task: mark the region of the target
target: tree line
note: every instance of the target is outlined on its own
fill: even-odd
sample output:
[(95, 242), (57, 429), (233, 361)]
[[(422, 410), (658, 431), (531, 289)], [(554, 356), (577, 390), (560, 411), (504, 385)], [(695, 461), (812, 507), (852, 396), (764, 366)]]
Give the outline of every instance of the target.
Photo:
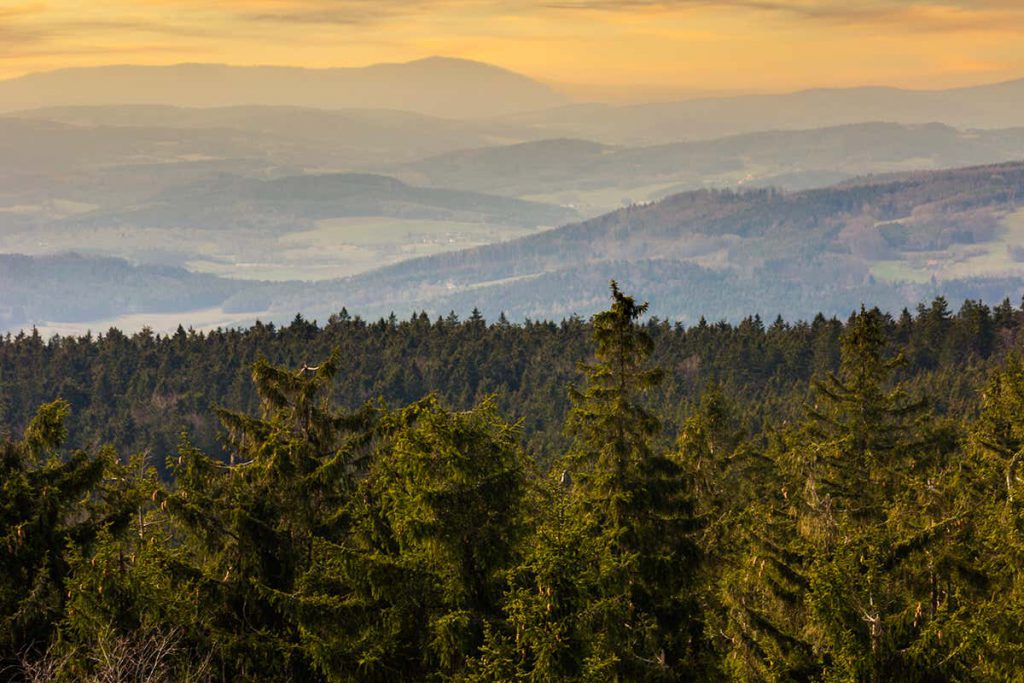
[[(122, 453), (151, 452), (162, 469), (164, 455), (174, 450), (183, 430), (202, 451), (227, 457), (213, 406), (254, 413), (260, 401), (249, 375), (252, 365), (261, 357), (276, 365), (298, 367), (328, 357), (334, 349), (342, 350), (330, 390), (334, 404), (351, 410), (380, 397), (393, 406), (404, 406), (434, 392), (448, 407), (464, 411), (492, 394), (501, 413), (513, 421), (522, 420), (526, 449), (546, 466), (569, 445), (562, 429), (570, 406), (565, 387), (577, 378), (577, 362), (591, 353), (589, 320), (510, 322), (503, 317), (489, 323), (477, 313), (461, 319), (454, 314), (432, 318), (421, 312), (402, 321), (393, 316), (370, 322), (342, 311), (319, 325), (298, 315), (289, 325), (264, 324), (202, 332), (180, 328), (172, 334), (155, 334), (148, 329), (129, 335), (114, 328), (97, 335), (43, 337), (35, 330), (0, 337), (0, 429), (16, 434), (25, 429), (39, 405), (61, 398), (68, 402), (75, 417), (67, 424), (70, 442), (84, 446), (110, 444)], [(795, 419), (794, 409), (807, 400), (811, 377), (838, 370), (841, 335), (848, 321), (819, 315), (808, 321), (765, 321), (754, 315), (736, 323), (704, 321), (688, 326), (652, 317), (641, 324), (654, 341), (653, 362), (667, 370), (663, 382), (648, 393), (649, 404), (663, 421), (661, 440), (670, 442), (710, 385), (744, 399), (738, 408), (745, 425), (759, 433), (767, 420)], [(987, 375), (1003, 363), (1024, 327), (1024, 310), (1006, 301), (992, 307), (969, 299), (954, 313), (943, 298), (883, 321), (890, 341), (906, 348), (907, 363), (896, 371), (899, 378), (932, 398), (939, 413), (960, 416), (976, 409), (978, 391)]]
[[(499, 393), (449, 398), (434, 392), (397, 406), (378, 398), (346, 405), (335, 397), (350, 362), (341, 346), (318, 362), (292, 357), (281, 366), (259, 357), (248, 367), (256, 405), (213, 409), (224, 439), (220, 451), (206, 452), (183, 429), (174, 448), (125, 457), (110, 445), (69, 448), (73, 404), (64, 398), (45, 402), (20, 432), (0, 444), (0, 665), (8, 677), (24, 680), (877, 681), (1024, 680), (1022, 452), (1024, 448), (1024, 364), (1014, 352), (1018, 310), (972, 303), (952, 317), (941, 300), (897, 319), (864, 307), (847, 321), (679, 327), (643, 318), (647, 307), (613, 286), (610, 307), (585, 323), (510, 325), (414, 319), (425, 334), (401, 337), (409, 345), (475, 329), (477, 340), (536, 327), (558, 340), (571, 333), (579, 344), (536, 362), (557, 365), (571, 350), (579, 362), (562, 388), (566, 410), (551, 405), (535, 436), (559, 422), (560, 437), (531, 441), (529, 419), (507, 417)], [(167, 350), (191, 336), (110, 335), (98, 340), (9, 340), (5, 346), (57, 353), (67, 344), (100, 347), (109, 342)], [(298, 320), (279, 334), (315, 340), (324, 332)], [(393, 352), (382, 373), (416, 356)], [(396, 334), (402, 324), (382, 320), (380, 334)], [(684, 344), (703, 345), (703, 354), (678, 353)], [(691, 386), (675, 413), (663, 409)]]

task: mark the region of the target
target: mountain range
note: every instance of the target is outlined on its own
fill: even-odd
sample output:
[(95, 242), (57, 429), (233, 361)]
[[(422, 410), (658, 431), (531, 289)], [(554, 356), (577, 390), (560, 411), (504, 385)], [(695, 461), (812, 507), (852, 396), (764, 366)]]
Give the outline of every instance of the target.
[[(1024, 270), (1024, 220), (1016, 209), (1018, 162), (1024, 158), (1024, 81), (937, 91), (861, 88), (681, 100), (639, 105), (572, 103), (543, 83), (496, 67), (466, 60), (434, 59), (353, 69), (305, 69), (203, 65), (98, 67), (49, 72), (0, 83), (0, 255), (0, 316), (2, 327), (51, 322), (85, 323), (164, 313), (195, 320), (199, 309), (219, 311), (208, 320), (219, 324), (238, 316), (283, 319), (299, 311), (323, 317), (343, 306), (368, 316), (424, 309), (437, 313), (478, 308), (490, 315), (554, 317), (591, 312), (613, 276), (650, 296), (659, 314), (683, 319), (846, 312), (863, 301), (895, 309), (942, 291), (955, 298), (1014, 294)], [(162, 290), (146, 292), (149, 278)]]
[(221, 64), (181, 64), (166, 66), (146, 66), (130, 65), (72, 68), (26, 75), (0, 82), (0, 111), (71, 105), (158, 104), (197, 107), (218, 107), (238, 105), (283, 105), (325, 108), (393, 109), (454, 118), (486, 117), (557, 106), (567, 101), (546, 86), (524, 76), (488, 64), (460, 59), (435, 57), (401, 64), (379, 64), (358, 68), (313, 69), (271, 66), (240, 67)]
[(551, 194), (554, 188), (582, 193), (597, 188), (621, 188), (624, 193), (642, 192), (631, 199), (642, 202), (683, 190), (711, 186), (774, 186), (796, 189), (818, 187), (865, 174), (915, 169), (924, 170), (1024, 159), (1024, 127), (1000, 130), (959, 130), (943, 124), (903, 124), (870, 122), (799, 131), (764, 131), (711, 140), (636, 147), (606, 145), (582, 139), (550, 139), (448, 152), (394, 168), (393, 173), (417, 183), (517, 196)]
[[(693, 324), (703, 317), (737, 319), (756, 313), (767, 319), (779, 315), (792, 319), (824, 313), (844, 316), (866, 301), (893, 312), (941, 294), (955, 304), (969, 298), (1018, 300), (1024, 290), (1024, 214), (1018, 199), (1024, 196), (1024, 161), (943, 171), (903, 173), (857, 179), (830, 188), (791, 192), (768, 188), (742, 191), (706, 190), (677, 194), (655, 203), (627, 207), (607, 215), (501, 243), (411, 259), (350, 277), (313, 282), (259, 282), (213, 278), (177, 269), (162, 270), (152, 286), (159, 288), (147, 305), (147, 280), (122, 261), (67, 256), (69, 272), (54, 272), (63, 262), (49, 257), (38, 270), (20, 259), (22, 275), (2, 285), (45, 294), (23, 298), (32, 304), (0, 311), (8, 328), (36, 321), (53, 321), (64, 305), (57, 283), (74, 277), (77, 289), (104, 303), (107, 317), (145, 311), (148, 304), (167, 311), (165, 282), (171, 281), (176, 292), (202, 292), (198, 305), (241, 320), (288, 320), (298, 312), (323, 320), (344, 308), (370, 317), (426, 311), (436, 315), (478, 309), (492, 319), (503, 313), (514, 319), (550, 319), (591, 313), (603, 307), (607, 282), (612, 279), (649, 299), (654, 315)], [(135, 297), (118, 310), (103, 293), (122, 289), (130, 281)], [(183, 299), (177, 307), (185, 314), (191, 305)]]
[(311, 69), (269, 66), (243, 67), (220, 64), (136, 65), (85, 67), (36, 73), (0, 82), (0, 112), (78, 105), (171, 105), (181, 107), (230, 107), (246, 105), (265, 105), (335, 109), (390, 109), (455, 119), (497, 119), (506, 125), (538, 131), (537, 137), (569, 137), (590, 139), (607, 144), (653, 144), (713, 138), (758, 131), (806, 129), (873, 121), (913, 124), (939, 122), (958, 128), (1005, 128), (1024, 125), (1020, 115), (1024, 91), (1024, 79), (943, 90), (913, 90), (885, 87), (816, 89), (787, 93), (694, 98), (648, 104), (616, 105), (597, 103), (574, 103), (537, 80), (489, 64), (461, 59), (435, 57), (406, 63), (349, 68)]
[[(597, 218), (507, 242), (415, 260), (324, 285), (322, 299), (335, 305), (301, 308), (323, 316), (342, 301), (353, 310), (379, 315), (423, 309), (435, 312), (481, 310), (488, 314), (553, 319), (600, 310), (607, 281), (613, 279), (650, 299), (654, 315), (693, 323), (702, 316), (736, 319), (748, 314), (795, 319), (820, 313), (845, 315), (866, 301), (894, 311), (943, 292), (955, 300), (971, 297), (1020, 299), (1024, 282), (1024, 213), (1017, 204), (1024, 195), (1024, 161), (944, 171), (918, 172), (865, 178), (824, 189), (790, 192), (768, 189), (735, 192), (708, 190), (677, 194), (655, 203), (634, 205)], [(301, 299), (282, 298), (271, 306), (283, 310), (296, 307)]]
[(612, 144), (648, 144), (705, 139), (766, 130), (789, 130), (824, 127), (871, 121), (881, 121), (909, 124), (940, 122), (958, 128), (1005, 128), (1023, 125), (1021, 105), (1024, 100), (1024, 79), (1000, 83), (942, 90), (911, 90), (882, 87), (808, 90), (793, 93), (748, 95), (722, 98), (704, 98), (673, 102), (631, 105), (579, 104), (507, 116), (504, 121), (544, 130), (547, 137), (581, 137)]

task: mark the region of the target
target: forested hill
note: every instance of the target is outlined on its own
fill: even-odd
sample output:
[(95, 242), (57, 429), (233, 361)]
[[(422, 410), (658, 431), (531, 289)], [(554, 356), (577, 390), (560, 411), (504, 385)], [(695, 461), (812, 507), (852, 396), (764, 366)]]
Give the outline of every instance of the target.
[(270, 180), (260, 180), (226, 174), (166, 190), (136, 206), (120, 207), (114, 211), (97, 211), (65, 220), (65, 229), (87, 229), (113, 224), (158, 228), (171, 228), (184, 225), (218, 226), (222, 229), (242, 227), (253, 233), (264, 231), (287, 231), (311, 227), (316, 220), (352, 216), (386, 216), (455, 221), (474, 221), (532, 225), (555, 225), (573, 217), (576, 213), (566, 208), (466, 191), (413, 187), (393, 178), (372, 174), (337, 173), (333, 174), (287, 176)]
[[(385, 176), (353, 174), (303, 175), (261, 181), (228, 175), (189, 184), (119, 211), (92, 210), (61, 219), (44, 238), (59, 241), (67, 231), (85, 230), (98, 244), (133, 244), (136, 263), (188, 260), (197, 270), (256, 278), (223, 280), (175, 270), (175, 289), (186, 293), (170, 306), (161, 284), (169, 271), (148, 280), (151, 269), (90, 257), (45, 257), (24, 281), (15, 281), (11, 302), (0, 302), (0, 331), (37, 324), (57, 329), (69, 321), (106, 320), (104, 328), (117, 316), (175, 311), (196, 311), (180, 318), (198, 326), (260, 320), (287, 323), (298, 313), (321, 322), (343, 307), (368, 319), (426, 311), (432, 316), (479, 310), (489, 318), (556, 320), (601, 309), (605, 284), (613, 278), (649, 297), (652, 314), (693, 325), (699, 318), (738, 320), (756, 313), (764, 318), (809, 319), (819, 314), (844, 316), (866, 301), (892, 314), (942, 294), (954, 308), (967, 299), (1017, 301), (1024, 289), (1024, 161), (960, 169), (862, 177), (827, 188), (794, 192), (773, 189), (707, 190), (677, 194), (655, 203), (633, 205), (593, 219), (543, 231), (575, 215), (569, 208), (506, 197), (414, 186)], [(30, 251), (42, 238), (26, 218), (11, 234)], [(132, 230), (133, 224), (176, 234), (160, 248), (145, 244), (146, 231)], [(104, 292), (102, 305), (79, 303), (81, 292)], [(207, 227), (199, 232), (174, 228), (194, 220)], [(134, 283), (131, 298), (118, 291), (120, 281)], [(246, 256), (243, 263), (221, 258), (228, 253)]]
[(245, 283), (187, 271), (181, 268), (166, 266), (134, 266), (120, 259), (66, 254), (34, 257), (0, 254), (0, 290), (5, 294), (0, 303), (0, 329), (24, 326), (26, 322), (43, 316), (61, 321), (94, 320), (112, 317), (128, 312), (175, 313), (184, 316), (198, 308), (217, 305), (246, 287)]
[(303, 311), (324, 319), (337, 300), (367, 316), (422, 309), (440, 312), (479, 309), (486, 314), (555, 319), (576, 313), (588, 314), (600, 308), (602, 284), (615, 277), (632, 290), (646, 292), (654, 314), (693, 323), (703, 315), (737, 320), (755, 311), (767, 317), (809, 318), (820, 312), (843, 315), (866, 300), (894, 312), (941, 293), (953, 300), (1016, 298), (1021, 290), (1021, 261), (1024, 256), (1024, 215), (1017, 210), (1024, 193), (1024, 162), (961, 169), (863, 178), (826, 189), (789, 193), (769, 189), (738, 192), (712, 190), (683, 193), (652, 204), (636, 205), (590, 220), (516, 240), (410, 261), (320, 287), (323, 304), (304, 307), (306, 291), (276, 293), (274, 309)]
[[(434, 391), (453, 407), (465, 408), (493, 393), (503, 413), (523, 421), (525, 439), (542, 461), (553, 455), (564, 442), (561, 423), (568, 406), (566, 386), (578, 378), (577, 363), (588, 358), (589, 323), (579, 319), (519, 324), (473, 316), (461, 321), (456, 316), (369, 320), (340, 313), (319, 325), (299, 317), (287, 326), (257, 324), (251, 328), (155, 335), (147, 331), (128, 336), (114, 329), (96, 336), (43, 338), (31, 333), (0, 337), (0, 426), (16, 433), (23, 429), (38, 404), (60, 398), (70, 401), (74, 417), (67, 424), (76, 443), (112, 443), (125, 452), (148, 451), (158, 464), (176, 447), (183, 431), (205, 451), (221, 452), (213, 405), (252, 412), (259, 406), (250, 381), (250, 365), (260, 357), (291, 366), (312, 365), (338, 348), (342, 352), (332, 397), (348, 409), (379, 398), (401, 406)], [(752, 316), (737, 324), (702, 322), (690, 326), (654, 319), (646, 325), (656, 344), (655, 359), (668, 370), (668, 377), (653, 399), (671, 431), (711, 381), (747, 398), (744, 416), (756, 424), (767, 417), (785, 417), (802, 404), (810, 377), (836, 369), (843, 321), (818, 315), (810, 322), (763, 321)], [(887, 335), (908, 348), (907, 377), (933, 397), (940, 411), (969, 412), (985, 372), (1015, 347), (1024, 312), (1007, 302), (993, 309), (969, 300), (957, 313), (942, 299), (887, 322)]]

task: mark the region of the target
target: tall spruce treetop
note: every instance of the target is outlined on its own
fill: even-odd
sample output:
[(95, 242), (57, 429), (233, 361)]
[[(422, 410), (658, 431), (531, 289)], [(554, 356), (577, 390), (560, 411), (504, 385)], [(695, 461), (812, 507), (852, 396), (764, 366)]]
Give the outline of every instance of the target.
[(955, 564), (946, 538), (961, 516), (944, 490), (949, 479), (947, 457), (953, 439), (947, 438), (923, 400), (913, 400), (892, 374), (903, 362), (902, 354), (888, 355), (887, 318), (877, 309), (863, 310), (851, 320), (843, 337), (840, 373), (815, 384), (816, 401), (790, 449), (799, 467), (796, 494), (803, 502), (798, 528), (813, 549), (813, 558), (805, 570), (809, 583), (809, 632), (829, 680), (872, 681), (893, 680), (918, 681), (943, 680), (956, 674), (959, 657), (941, 636), (958, 628)]
[(634, 507), (634, 479), (642, 465), (653, 456), (650, 441), (660, 428), (660, 421), (640, 403), (644, 393), (658, 385), (665, 375), (661, 369), (646, 366), (653, 347), (652, 338), (636, 324), (648, 307), (647, 303), (640, 304), (620, 291), (616, 282), (611, 281), (612, 305), (610, 309), (595, 315), (592, 320), (596, 363), (580, 365), (586, 379), (586, 387), (581, 391), (570, 385), (569, 393), (572, 404), (567, 430), (574, 439), (574, 445), (567, 458), (572, 476), (580, 482), (578, 489), (602, 516), (601, 523), (617, 526), (626, 522), (629, 508)]
[(212, 640), (221, 656), (233, 666), (233, 680), (308, 679), (311, 675), (311, 659), (298, 649), (299, 633), (280, 596), (292, 593), (312, 561), (315, 535), (338, 535), (344, 530), (344, 508), (366, 456), (364, 447), (373, 417), (370, 408), (351, 414), (331, 408), (328, 393), (338, 365), (338, 352), (315, 366), (286, 371), (261, 360), (254, 363), (252, 376), (263, 406), (259, 417), (219, 409), (231, 451), (227, 467), (184, 443), (171, 470), (178, 486), (166, 502), (200, 561), (194, 571), (199, 577), (204, 599), (214, 606)]
[(926, 424), (930, 417), (925, 400), (911, 400), (902, 385), (891, 382), (894, 371), (905, 362), (902, 354), (887, 355), (886, 317), (877, 309), (863, 310), (852, 318), (841, 340), (841, 360), (839, 372), (814, 383), (816, 403), (809, 408), (801, 446), (798, 451), (807, 476), (805, 494), (812, 515), (822, 526), (817, 530), (827, 535), (833, 532), (841, 516), (859, 524), (880, 524), (884, 522), (886, 501), (891, 500), (928, 445), (931, 433)]
[(596, 584), (584, 592), (594, 597), (581, 609), (582, 639), (588, 639), (587, 673), (590, 680), (673, 680), (692, 675), (696, 669), (702, 629), (689, 588), (699, 558), (693, 538), (693, 510), (680, 467), (652, 444), (660, 428), (660, 420), (643, 405), (644, 394), (663, 380), (663, 370), (648, 365), (654, 342), (637, 323), (648, 307), (621, 292), (614, 280), (611, 284), (612, 306), (592, 319), (596, 362), (580, 366), (587, 382), (582, 391), (570, 386), (571, 411), (567, 431), (574, 440), (566, 459), (566, 481), (573, 511), (595, 541)]

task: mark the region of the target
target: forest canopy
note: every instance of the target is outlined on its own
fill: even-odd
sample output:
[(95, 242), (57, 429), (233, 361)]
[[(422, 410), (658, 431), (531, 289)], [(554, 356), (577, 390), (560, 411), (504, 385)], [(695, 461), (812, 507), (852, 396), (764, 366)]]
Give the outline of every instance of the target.
[(645, 317), (647, 308), (612, 282), (610, 307), (587, 321), (487, 323), (482, 317), (367, 321), (339, 313), (322, 328), (298, 317), (290, 326), (175, 334), (42, 339), (30, 333), (0, 341), (0, 421), (10, 432), (0, 446), (0, 667), (14, 680), (625, 681), (629, 680), (848, 681), (1021, 680), (1024, 667), (1020, 450), (1024, 447), (1024, 375), (1018, 336), (1024, 313), (1006, 301), (993, 308), (970, 300), (954, 315), (942, 298), (896, 317), (863, 307), (846, 321), (706, 323), (687, 327)]

